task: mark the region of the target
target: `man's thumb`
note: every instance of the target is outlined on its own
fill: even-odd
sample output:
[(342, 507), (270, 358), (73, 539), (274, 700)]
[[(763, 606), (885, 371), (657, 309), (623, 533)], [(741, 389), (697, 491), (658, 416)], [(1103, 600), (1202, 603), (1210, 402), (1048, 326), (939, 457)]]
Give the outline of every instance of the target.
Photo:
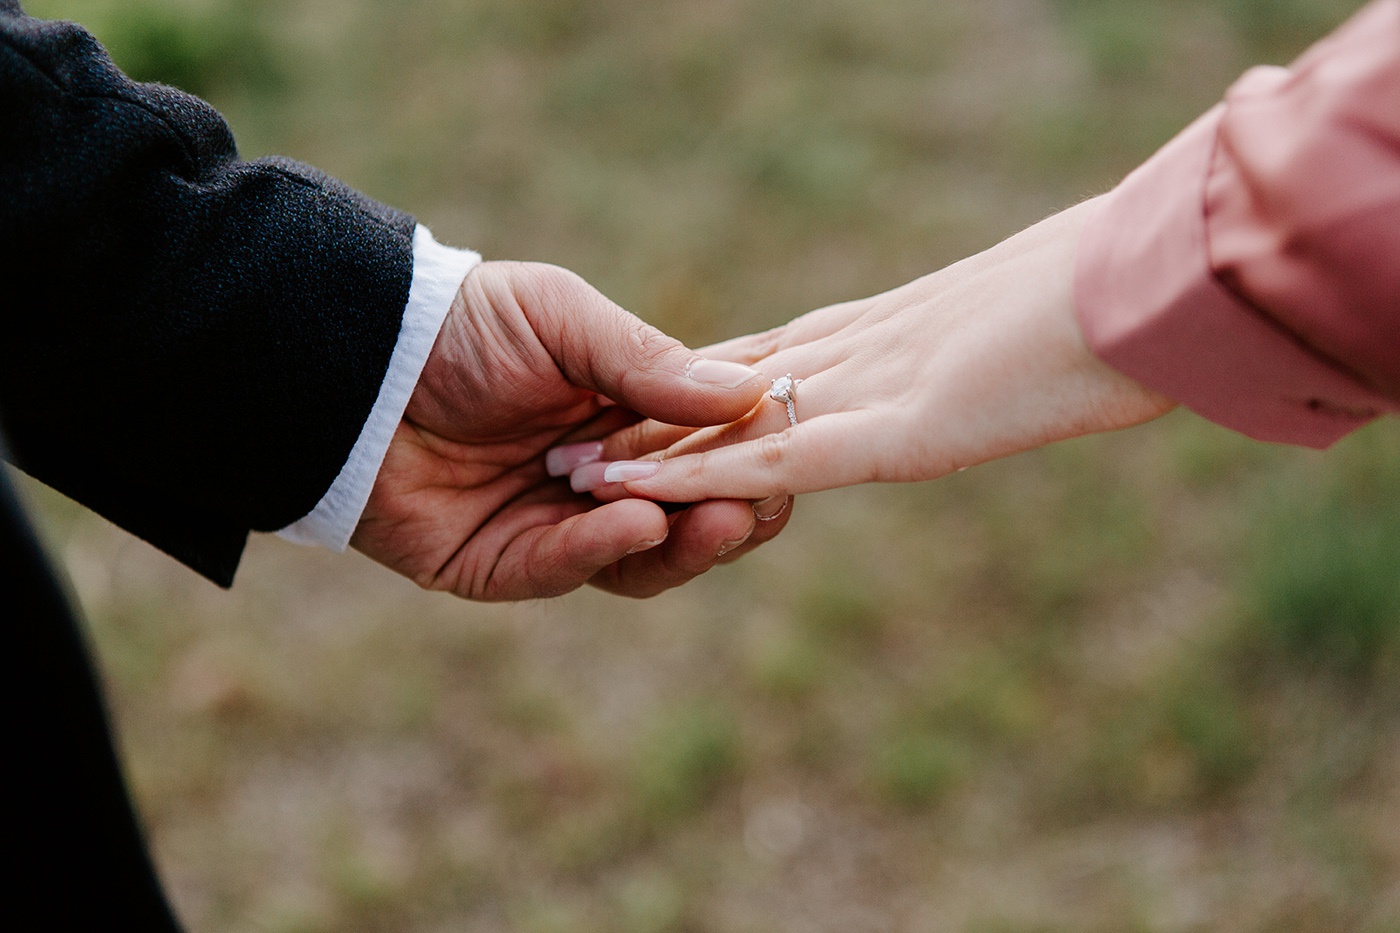
[(540, 340), (569, 380), (653, 419), (679, 425), (698, 426), (728, 423), (746, 414), (759, 402), (768, 384), (760, 372), (740, 363), (705, 358), (612, 302), (575, 274), (553, 267), (542, 267), (537, 296), (520, 298)]

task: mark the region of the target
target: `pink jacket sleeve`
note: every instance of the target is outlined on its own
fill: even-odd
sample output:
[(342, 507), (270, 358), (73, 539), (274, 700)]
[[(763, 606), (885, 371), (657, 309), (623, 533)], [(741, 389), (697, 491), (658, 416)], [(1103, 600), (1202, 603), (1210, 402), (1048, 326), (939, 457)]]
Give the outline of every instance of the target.
[(1090, 347), (1106, 362), (1211, 420), (1259, 439), (1323, 447), (1384, 412), (1400, 410), (1400, 0), (1378, 0), (1302, 56), (1292, 67), (1251, 69), (1224, 99), (1099, 201), (1082, 237), (1075, 271), (1078, 318)]

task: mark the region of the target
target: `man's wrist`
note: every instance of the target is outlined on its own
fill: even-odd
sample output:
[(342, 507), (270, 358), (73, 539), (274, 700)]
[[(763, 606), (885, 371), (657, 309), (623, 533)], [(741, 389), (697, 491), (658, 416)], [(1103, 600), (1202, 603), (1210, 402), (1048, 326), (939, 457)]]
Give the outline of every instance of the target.
[(377, 398), (339, 475), (310, 513), (276, 533), (294, 543), (323, 546), (338, 552), (345, 550), (363, 512), (393, 434), (407, 406), (440, 331), (465, 277), (482, 260), (478, 253), (442, 246), (427, 229), (419, 224), (413, 238), (413, 276), (398, 338)]

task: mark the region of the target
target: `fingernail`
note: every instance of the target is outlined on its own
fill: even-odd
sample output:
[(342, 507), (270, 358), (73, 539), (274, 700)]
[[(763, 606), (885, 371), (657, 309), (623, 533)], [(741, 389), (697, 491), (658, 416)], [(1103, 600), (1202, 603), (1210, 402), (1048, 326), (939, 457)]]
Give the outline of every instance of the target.
[(746, 542), (750, 535), (746, 534), (742, 538), (732, 541), (722, 543), (716, 557), (721, 558)]
[(588, 492), (607, 484), (605, 477), (605, 472), (609, 464), (598, 462), (582, 465), (570, 474), (570, 485), (572, 490), (579, 493)]
[(753, 510), (757, 519), (761, 521), (771, 521), (779, 517), (786, 509), (790, 498), (785, 495), (779, 495), (760, 500), (753, 504)]
[(616, 461), (607, 465), (603, 475), (604, 481), (610, 483), (625, 482), (644, 479), (654, 476), (660, 468), (661, 463), (653, 461)]
[(708, 385), (731, 389), (736, 388), (761, 375), (758, 371), (744, 365), (728, 361), (710, 360), (703, 358), (697, 358), (687, 367), (686, 374), (693, 381)]
[(626, 552), (628, 554), (635, 554), (656, 547), (664, 542), (666, 538), (661, 538), (653, 540), (641, 542)]
[(594, 441), (560, 446), (547, 451), (545, 462), (548, 475), (552, 477), (559, 477), (568, 475), (581, 466), (596, 462), (602, 457), (603, 442)]

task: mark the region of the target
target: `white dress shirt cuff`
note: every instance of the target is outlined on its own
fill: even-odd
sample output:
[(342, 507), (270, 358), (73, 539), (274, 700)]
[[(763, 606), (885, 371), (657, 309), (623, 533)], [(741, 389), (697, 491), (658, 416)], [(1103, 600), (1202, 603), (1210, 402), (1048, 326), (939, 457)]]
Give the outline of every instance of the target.
[(277, 532), (280, 537), (299, 544), (318, 545), (343, 553), (362, 514), (391, 440), (462, 281), (482, 258), (475, 252), (448, 247), (436, 242), (427, 228), (418, 225), (413, 237), (413, 272), (408, 300), (397, 339), (379, 395), (343, 468), (323, 497), (309, 514)]

